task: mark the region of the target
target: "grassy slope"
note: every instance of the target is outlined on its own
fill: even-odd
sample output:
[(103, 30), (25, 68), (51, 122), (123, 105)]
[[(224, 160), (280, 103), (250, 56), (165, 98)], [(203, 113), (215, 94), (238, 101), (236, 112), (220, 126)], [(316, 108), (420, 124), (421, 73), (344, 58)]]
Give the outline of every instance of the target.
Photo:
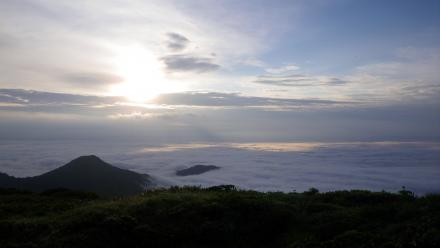
[(207, 190), (196, 188), (174, 188), (167, 190), (156, 190), (132, 197), (112, 199), (100, 199), (89, 193), (70, 191), (54, 190), (40, 194), (9, 190), (0, 190), (0, 247), (256, 247), (440, 247), (440, 195), (415, 198), (407, 192), (401, 194), (361, 191), (346, 191), (327, 193), (317, 193), (312, 191), (303, 193), (263, 193), (222, 188)]

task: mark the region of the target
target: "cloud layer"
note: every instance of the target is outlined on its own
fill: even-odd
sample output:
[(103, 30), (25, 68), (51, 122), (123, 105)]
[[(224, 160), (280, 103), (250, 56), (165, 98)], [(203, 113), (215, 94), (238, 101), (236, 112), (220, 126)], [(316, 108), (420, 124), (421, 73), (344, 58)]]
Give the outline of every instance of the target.
[[(192, 107), (196, 106), (203, 107), (263, 107), (267, 106), (278, 107), (305, 107), (317, 105), (322, 105), (329, 106), (334, 105), (353, 104), (348, 102), (319, 99), (294, 99), (272, 98), (249, 96), (245, 96), (235, 93), (203, 92), (183, 92), (179, 93), (173, 93), (163, 94), (148, 102), (154, 104), (170, 106), (183, 106)], [(40, 105), (79, 105), (93, 107), (103, 105), (108, 105), (125, 104), (130, 105), (128, 100), (123, 97), (80, 95), (60, 93), (45, 92), (29, 90), (13, 89), (0, 89), (0, 104), (15, 103), (25, 106)]]
[(217, 92), (191, 92), (163, 94), (147, 103), (133, 103), (122, 97), (108, 97), (53, 93), (13, 89), (1, 89), (0, 94), (0, 139), (57, 139), (62, 138), (67, 140), (83, 138), (104, 139), (113, 138), (123, 140), (148, 140), (156, 142), (235, 141), (296, 141), (300, 140), (317, 141), (390, 140), (440, 140), (440, 117), (437, 104), (371, 106), (358, 103), (319, 99), (269, 98)]
[[(271, 143), (199, 144), (152, 146), (130, 142), (104, 143), (78, 141), (62, 142), (34, 141), (32, 142), (0, 142), (0, 171), (17, 176), (26, 176), (37, 175), (56, 168), (81, 155), (94, 154), (117, 166), (151, 175), (162, 185), (196, 185), (209, 186), (221, 184), (234, 184), (241, 188), (268, 191), (303, 191), (314, 186), (322, 191), (353, 189), (385, 190), (398, 191), (402, 185), (419, 194), (431, 192), (440, 192), (439, 175), (440, 143), (410, 143), (388, 142), (370, 143)], [(213, 164), (222, 168), (196, 176), (179, 177), (174, 174), (177, 170), (190, 167), (195, 164)]]

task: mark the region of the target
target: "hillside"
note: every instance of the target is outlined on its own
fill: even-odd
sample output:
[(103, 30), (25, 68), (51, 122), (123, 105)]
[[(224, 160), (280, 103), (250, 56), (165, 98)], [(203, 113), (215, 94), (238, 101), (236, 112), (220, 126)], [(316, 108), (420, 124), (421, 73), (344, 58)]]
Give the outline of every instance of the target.
[(220, 167), (213, 165), (206, 165), (198, 164), (185, 169), (179, 170), (176, 173), (177, 176), (182, 176), (197, 175), (205, 173), (212, 170), (216, 170), (220, 169)]
[(100, 195), (107, 196), (116, 196), (133, 195), (142, 192), (150, 184), (150, 180), (149, 176), (145, 174), (141, 174), (127, 170), (121, 169), (110, 165), (94, 155), (88, 156), (81, 156), (65, 165), (56, 169), (35, 177), (19, 178), (15, 178), (4, 174), (0, 174), (0, 187), (9, 188), (15, 188), (39, 192), (49, 189), (56, 188), (65, 188), (77, 190), (84, 190), (94, 192)]
[(191, 187), (149, 191), (135, 197), (112, 199), (101, 199), (90, 193), (64, 190), (51, 190), (39, 194), (14, 190), (0, 190), (0, 247), (173, 247), (336, 247), (340, 248), (369, 247), (440, 247), (440, 195), (432, 195), (416, 198), (408, 191), (402, 191), (398, 194), (382, 192), (350, 191), (319, 193), (315, 190), (302, 193), (265, 193), (250, 191), (238, 191), (232, 186), (219, 186), (206, 189)]

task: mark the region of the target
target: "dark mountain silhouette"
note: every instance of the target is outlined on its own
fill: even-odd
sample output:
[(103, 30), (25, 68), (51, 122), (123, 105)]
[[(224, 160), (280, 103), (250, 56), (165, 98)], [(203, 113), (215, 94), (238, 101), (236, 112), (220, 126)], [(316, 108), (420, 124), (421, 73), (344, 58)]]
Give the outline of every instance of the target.
[(176, 173), (176, 175), (181, 176), (198, 175), (209, 171), (214, 170), (220, 169), (220, 167), (213, 165), (203, 165), (199, 164), (185, 169), (179, 170)]
[(56, 169), (38, 176), (23, 178), (17, 178), (9, 176), (0, 172), (0, 187), (8, 187), (40, 192), (48, 189), (59, 188), (64, 188), (89, 191), (105, 196), (119, 196), (136, 194), (142, 192), (145, 188), (151, 184), (150, 177), (145, 174), (141, 174), (131, 171), (118, 168), (111, 165), (105, 162), (96, 156), (90, 155), (77, 158), (65, 165)]

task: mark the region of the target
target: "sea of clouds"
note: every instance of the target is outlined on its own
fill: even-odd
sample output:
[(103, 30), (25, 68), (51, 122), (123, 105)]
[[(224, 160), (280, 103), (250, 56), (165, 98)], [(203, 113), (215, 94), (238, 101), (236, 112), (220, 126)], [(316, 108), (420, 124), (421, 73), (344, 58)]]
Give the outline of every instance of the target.
[[(348, 189), (360, 189), (398, 191), (403, 186), (419, 194), (440, 192), (440, 143), (412, 142), (360, 142), (338, 143), (236, 143), (172, 144), (157, 146), (140, 143), (72, 141), (2, 141), (0, 145), (0, 172), (19, 177), (38, 175), (58, 167), (81, 155), (95, 154), (107, 162), (116, 166), (151, 175), (159, 186), (182, 185), (196, 185), (209, 186), (223, 184), (233, 184), (241, 188), (265, 191), (303, 191), (313, 187), (317, 188), (321, 191), (328, 191)], [(187, 168), (197, 164), (215, 165), (222, 168), (202, 174), (183, 177), (176, 176), (176, 170)]]

